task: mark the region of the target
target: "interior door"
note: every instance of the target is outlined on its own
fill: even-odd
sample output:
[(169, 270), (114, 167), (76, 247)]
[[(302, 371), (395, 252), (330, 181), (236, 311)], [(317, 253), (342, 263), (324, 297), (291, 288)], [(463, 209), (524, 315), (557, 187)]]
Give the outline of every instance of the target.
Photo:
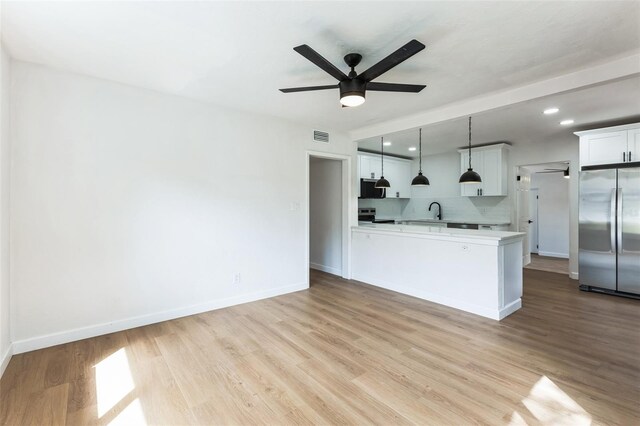
[(618, 230), (617, 234), (618, 242), (618, 291), (640, 294), (640, 168), (618, 169)]
[(530, 226), (529, 222), (530, 218), (530, 210), (529, 206), (531, 178), (531, 174), (526, 168), (520, 167), (518, 172), (520, 179), (517, 184), (517, 207), (518, 215), (517, 219), (518, 227), (518, 232), (526, 233), (523, 240), (523, 267), (531, 262), (530, 243)]
[(591, 286), (614, 290), (616, 289), (616, 232), (615, 219), (617, 203), (616, 168), (606, 170), (580, 171), (579, 226), (579, 280), (581, 284)]
[(538, 188), (532, 188), (529, 192), (529, 223), (530, 249), (531, 253), (538, 253), (539, 240), (538, 239), (539, 232), (538, 227)]

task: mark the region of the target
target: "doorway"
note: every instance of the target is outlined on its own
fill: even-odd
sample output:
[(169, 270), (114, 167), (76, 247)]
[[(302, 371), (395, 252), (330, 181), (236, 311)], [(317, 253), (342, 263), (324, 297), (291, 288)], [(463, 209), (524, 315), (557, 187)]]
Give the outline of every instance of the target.
[(316, 152), (308, 152), (308, 170), (307, 174), (308, 189), (307, 268), (347, 278), (350, 278), (349, 271), (349, 212), (351, 188), (350, 184), (351, 168), (349, 156)]
[(519, 221), (521, 232), (526, 232), (528, 243), (526, 249), (528, 256), (528, 262), (523, 263), (525, 268), (565, 274), (569, 274), (570, 215), (569, 210), (569, 162), (560, 161), (540, 164), (519, 166), (520, 172), (528, 176), (526, 184), (526, 194), (520, 198), (526, 198), (526, 202), (519, 202), (520, 213), (527, 212), (527, 217), (521, 217)]

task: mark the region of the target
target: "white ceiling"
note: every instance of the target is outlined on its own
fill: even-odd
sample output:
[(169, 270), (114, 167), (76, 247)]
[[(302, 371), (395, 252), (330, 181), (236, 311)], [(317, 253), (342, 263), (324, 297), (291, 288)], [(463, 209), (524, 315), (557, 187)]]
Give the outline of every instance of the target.
[[(640, 122), (640, 75), (587, 88), (541, 98), (481, 113), (472, 117), (472, 146), (503, 141), (518, 144), (564, 138), (576, 131), (612, 124), (619, 124), (612, 121), (631, 122)], [(439, 123), (425, 127), (422, 134), (423, 148), (423, 155), (437, 154), (464, 147), (468, 144), (468, 118), (464, 117)], [(385, 148), (385, 153), (417, 158), (419, 151), (407, 151), (410, 146), (418, 147), (418, 128), (385, 135), (385, 139), (393, 144)], [(371, 151), (380, 151), (380, 137), (358, 140), (358, 148)], [(542, 111), (550, 107), (557, 107), (561, 111), (552, 115), (545, 115)], [(574, 119), (574, 125), (562, 126), (558, 123), (565, 119)]]
[[(13, 58), (245, 110), (272, 115), (319, 127), (346, 131), (509, 87), (518, 86), (619, 57), (640, 48), (640, 1), (548, 2), (175, 2), (3, 2), (2, 34)], [(362, 71), (413, 38), (422, 41), (428, 48), (381, 77), (378, 81), (428, 84), (420, 94), (368, 92), (366, 104), (357, 108), (340, 108), (337, 91), (282, 94), (277, 88), (334, 83), (333, 79), (291, 49), (306, 43), (346, 72), (342, 56), (355, 51), (365, 56), (358, 70)]]

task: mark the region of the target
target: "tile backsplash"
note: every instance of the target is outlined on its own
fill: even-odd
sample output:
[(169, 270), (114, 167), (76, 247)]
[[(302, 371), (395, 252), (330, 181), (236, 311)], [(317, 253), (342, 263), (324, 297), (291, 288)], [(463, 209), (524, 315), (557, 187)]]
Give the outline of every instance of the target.
[(402, 199), (376, 199), (359, 200), (358, 207), (376, 207), (376, 217), (380, 219), (428, 219), (435, 218), (437, 211), (437, 206), (433, 207), (431, 211), (427, 211), (430, 204), (435, 201), (439, 202), (443, 210), (443, 220), (458, 220), (467, 222), (480, 221), (510, 222), (510, 202), (508, 197), (467, 197), (455, 196), (451, 197), (420, 198)]

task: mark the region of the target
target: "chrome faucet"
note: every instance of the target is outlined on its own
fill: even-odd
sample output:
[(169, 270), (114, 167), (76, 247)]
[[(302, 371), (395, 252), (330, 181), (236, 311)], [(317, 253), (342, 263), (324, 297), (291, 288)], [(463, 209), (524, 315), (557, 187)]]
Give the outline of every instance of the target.
[(438, 212), (437, 216), (436, 216), (438, 220), (442, 220), (442, 209), (441, 205), (437, 202), (432, 202), (429, 206), (428, 211), (431, 211), (431, 207), (435, 204), (437, 205), (439, 209)]

